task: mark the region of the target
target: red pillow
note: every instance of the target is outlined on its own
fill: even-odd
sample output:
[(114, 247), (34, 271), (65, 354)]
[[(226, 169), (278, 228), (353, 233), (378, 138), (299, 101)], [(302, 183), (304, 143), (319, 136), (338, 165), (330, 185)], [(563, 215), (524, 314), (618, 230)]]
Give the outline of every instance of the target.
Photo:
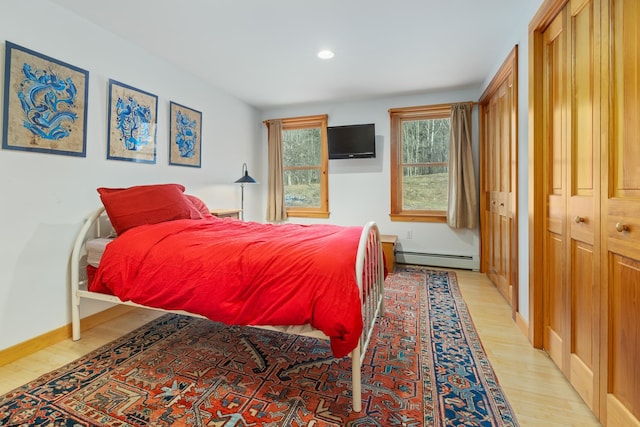
[(199, 211), (203, 218), (208, 218), (213, 217), (210, 210), (209, 209), (205, 203), (199, 198), (195, 196), (187, 194), (183, 195), (192, 203), (195, 208)]
[(121, 234), (131, 228), (142, 225), (180, 219), (201, 219), (202, 215), (184, 195), (184, 186), (177, 184), (160, 184), (156, 185), (146, 185), (127, 188), (98, 188), (97, 190), (113, 227), (117, 234)]

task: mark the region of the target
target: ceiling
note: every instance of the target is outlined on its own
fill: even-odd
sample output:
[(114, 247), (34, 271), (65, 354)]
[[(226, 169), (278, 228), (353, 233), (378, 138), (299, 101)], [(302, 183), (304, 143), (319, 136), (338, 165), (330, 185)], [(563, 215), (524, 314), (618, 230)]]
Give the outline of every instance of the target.
[[(116, 0), (101, 1), (69, 0), (50, 1), (178, 66), (234, 96), (260, 109), (300, 103), (341, 101), (410, 94), (481, 85), (510, 51), (505, 42), (524, 32), (531, 14), (532, 3), (540, 4), (540, 0), (352, 0), (325, 0), (318, 2), (303, 0)], [(336, 56), (329, 61), (316, 58), (317, 51), (326, 48), (333, 50)]]

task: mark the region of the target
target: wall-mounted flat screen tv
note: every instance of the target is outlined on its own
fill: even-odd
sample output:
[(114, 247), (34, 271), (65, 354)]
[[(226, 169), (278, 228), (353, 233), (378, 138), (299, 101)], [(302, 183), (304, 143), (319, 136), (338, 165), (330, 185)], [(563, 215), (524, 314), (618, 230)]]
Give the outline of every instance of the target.
[(373, 158), (375, 158), (375, 125), (373, 124), (364, 124), (328, 127), (327, 132), (329, 159)]

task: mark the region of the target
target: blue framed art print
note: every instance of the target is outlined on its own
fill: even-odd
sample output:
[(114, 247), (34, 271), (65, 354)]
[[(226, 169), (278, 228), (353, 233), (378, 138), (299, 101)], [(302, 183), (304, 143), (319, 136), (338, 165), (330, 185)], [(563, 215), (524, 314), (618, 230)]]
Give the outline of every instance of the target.
[(145, 163), (156, 163), (157, 102), (157, 96), (114, 80), (110, 78), (109, 83), (108, 118), (108, 138), (107, 159), (131, 161)]
[(171, 101), (170, 104), (170, 127), (169, 164), (174, 165), (197, 167), (201, 167), (201, 143), (202, 113), (200, 112)]
[(88, 86), (89, 72), (74, 66), (10, 42), (5, 42), (5, 69), (2, 148), (82, 157), (86, 157), (87, 111)]

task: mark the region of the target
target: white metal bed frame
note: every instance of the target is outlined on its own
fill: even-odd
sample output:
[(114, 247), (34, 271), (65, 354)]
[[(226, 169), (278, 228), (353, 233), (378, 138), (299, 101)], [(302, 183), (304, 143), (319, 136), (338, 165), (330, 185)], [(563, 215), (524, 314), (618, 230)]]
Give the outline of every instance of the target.
[[(376, 319), (384, 313), (384, 265), (379, 230), (375, 222), (369, 222), (364, 226), (359, 242), (355, 267), (355, 273), (361, 297), (364, 327), (358, 345), (350, 354), (352, 361), (352, 404), (354, 413), (362, 410), (361, 366), (374, 329)], [(102, 207), (93, 212), (85, 221), (75, 242), (71, 257), (71, 307), (73, 340), (79, 340), (81, 331), (80, 304), (83, 298), (133, 306), (198, 317), (202, 316), (184, 311), (170, 311), (141, 305), (131, 302), (123, 302), (117, 297), (87, 290), (88, 282), (86, 270), (87, 264), (85, 243), (90, 239), (112, 235), (113, 230)], [(309, 325), (304, 329), (282, 326), (252, 326), (254, 327), (324, 339), (329, 339), (325, 334)]]

